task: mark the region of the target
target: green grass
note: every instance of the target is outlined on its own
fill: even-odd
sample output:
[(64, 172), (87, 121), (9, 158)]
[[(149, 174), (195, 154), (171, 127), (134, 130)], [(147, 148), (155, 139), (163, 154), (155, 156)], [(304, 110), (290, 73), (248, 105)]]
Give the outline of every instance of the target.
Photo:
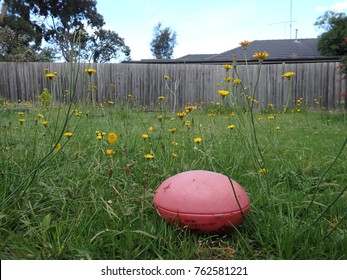
[[(4, 106), (0, 111), (0, 157), (1, 165), (0, 182), (1, 202), (0, 225), (0, 259), (346, 259), (347, 245), (346, 210), (347, 155), (344, 149), (336, 160), (345, 140), (347, 124), (343, 114), (334, 114), (311, 112), (278, 113), (272, 121), (267, 113), (256, 113), (255, 118), (256, 135), (267, 172), (261, 175), (254, 162), (257, 157), (245, 143), (248, 137), (240, 122), (240, 115), (233, 117), (228, 113), (211, 116), (202, 108), (193, 111), (182, 120), (166, 112), (148, 112), (117, 107), (96, 108), (81, 116), (72, 115), (65, 130), (63, 126), (67, 108), (62, 109), (57, 120), (58, 109), (45, 109), (38, 107), (29, 107), (24, 113), (25, 122), (21, 125), (18, 121), (18, 111), (23, 111), (24, 107)], [(251, 210), (244, 223), (235, 230), (212, 235), (197, 233), (168, 224), (157, 214), (153, 204), (154, 193), (159, 184), (167, 178), (180, 172), (193, 169), (203, 169), (223, 173), (240, 183), (245, 189), (251, 200)], [(117, 133), (118, 139), (115, 144), (107, 143), (107, 134), (100, 141), (96, 137), (96, 131)], [(63, 136), (59, 141), (63, 146), (59, 151), (51, 151), (61, 133), (66, 131), (72, 131), (74, 135), (69, 139)], [(35, 123), (40, 113), (50, 122), (46, 128), (41, 124), (42, 118)], [(116, 154), (109, 156), (105, 154), (106, 149), (114, 149)], [(147, 159), (143, 155), (153, 152), (155, 158)], [(193, 143), (195, 137), (202, 137), (202, 143)], [(190, 121), (190, 130), (183, 124), (185, 120)], [(140, 136), (146, 132), (150, 137), (145, 140)], [(175, 133), (168, 132), (169, 128), (177, 128)], [(234, 124), (236, 129), (228, 129), (229, 124)], [(158, 120), (157, 115), (163, 115), (162, 120)]]

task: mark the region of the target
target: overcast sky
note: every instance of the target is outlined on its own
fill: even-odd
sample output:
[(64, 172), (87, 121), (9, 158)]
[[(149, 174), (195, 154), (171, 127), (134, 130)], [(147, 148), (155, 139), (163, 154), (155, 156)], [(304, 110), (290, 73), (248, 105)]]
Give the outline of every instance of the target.
[(240, 41), (246, 40), (285, 39), (295, 38), (297, 29), (297, 38), (316, 38), (322, 31), (313, 26), (318, 17), (328, 10), (347, 13), (347, 0), (257, 0), (98, 0), (97, 8), (99, 13), (103, 15), (106, 23), (105, 28), (117, 32), (131, 49), (131, 56), (133, 60), (152, 58), (149, 45), (152, 39), (154, 26), (160, 21), (164, 27), (169, 27), (177, 33), (177, 45), (174, 50), (174, 59), (188, 54), (211, 54), (220, 53), (236, 47)]

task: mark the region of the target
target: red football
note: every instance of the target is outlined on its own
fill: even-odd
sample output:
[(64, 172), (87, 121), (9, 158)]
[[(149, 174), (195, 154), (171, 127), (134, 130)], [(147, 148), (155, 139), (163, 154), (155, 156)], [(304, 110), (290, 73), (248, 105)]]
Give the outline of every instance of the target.
[(250, 201), (244, 189), (235, 181), (230, 179), (225, 175), (209, 171), (197, 170), (179, 173), (165, 180), (158, 188), (154, 196), (154, 204), (159, 215), (169, 222), (179, 224), (182, 228), (187, 226), (191, 229), (205, 232), (216, 232), (222, 229), (235, 227), (242, 223), (250, 208)]

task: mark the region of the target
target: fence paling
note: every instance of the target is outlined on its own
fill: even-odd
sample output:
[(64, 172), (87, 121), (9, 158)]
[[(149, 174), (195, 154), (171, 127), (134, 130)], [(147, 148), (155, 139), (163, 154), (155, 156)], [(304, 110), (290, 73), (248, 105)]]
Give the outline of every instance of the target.
[[(132, 94), (136, 101), (143, 105), (155, 104), (158, 100), (158, 96), (165, 94), (165, 86), (164, 75), (168, 75), (173, 80), (180, 80), (177, 96), (178, 106), (184, 106), (188, 104), (196, 104), (202, 102), (219, 101), (220, 97), (217, 92), (217, 84), (222, 83), (226, 71), (219, 65), (187, 64), (85, 64), (86, 68), (94, 68), (98, 71), (93, 75), (93, 84), (97, 102), (109, 100), (117, 102), (126, 99), (128, 94)], [(295, 104), (297, 99), (303, 98), (304, 102), (310, 106), (314, 106), (314, 99), (321, 100), (323, 105), (330, 109), (339, 108), (341, 99), (340, 93), (346, 93), (347, 83), (338, 73), (338, 62), (323, 62), (319, 63), (285, 64), (269, 64), (263, 65), (256, 98), (259, 102), (259, 106), (265, 107), (270, 103), (274, 104), (276, 108), (281, 108), (287, 100), (286, 80), (280, 76), (287, 71), (294, 71), (297, 75), (291, 79), (293, 83), (290, 104)], [(59, 91), (69, 90), (69, 84), (68, 77), (63, 78), (64, 72), (68, 65), (64, 63), (25, 63), (1, 62), (0, 81), (0, 97), (12, 101), (22, 100), (38, 102), (37, 97), (45, 87), (49, 89), (49, 82), (45, 75), (45, 67), (51, 72), (58, 72), (59, 74), (56, 79), (56, 85)], [(87, 97), (87, 88), (82, 82), (78, 87), (84, 97)], [(238, 71), (246, 81), (244, 65), (238, 65)], [(256, 66), (251, 66), (251, 71), (256, 72)], [(82, 72), (84, 67), (80, 67)]]

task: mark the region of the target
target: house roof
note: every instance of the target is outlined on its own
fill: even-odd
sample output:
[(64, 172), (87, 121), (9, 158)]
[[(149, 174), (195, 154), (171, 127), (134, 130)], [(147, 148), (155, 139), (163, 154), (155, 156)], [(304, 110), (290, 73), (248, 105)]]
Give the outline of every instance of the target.
[[(253, 58), (253, 54), (257, 52), (261, 52), (265, 51), (270, 54), (266, 59), (267, 61), (272, 60), (291, 60), (320, 59), (324, 57), (320, 53), (317, 48), (318, 38), (311, 38), (309, 39), (292, 39), (270, 40), (256, 40), (251, 42), (247, 47), (246, 51), (247, 59), (251, 61), (256, 59)], [(245, 56), (244, 51), (242, 46), (238, 47), (214, 56), (207, 59), (210, 61), (231, 61), (234, 54), (235, 54), (238, 61), (243, 61)]]
[[(246, 52), (247, 59), (250, 63), (259, 61), (253, 57), (253, 53), (266, 51), (269, 55), (263, 63), (290, 62), (314, 61), (331, 60), (335, 61), (340, 58), (337, 56), (325, 56), (321, 55), (317, 48), (318, 38), (308, 38), (306, 39), (286, 39), (264, 40), (256, 40), (251, 42), (247, 47)], [(240, 46), (216, 55), (189, 55), (176, 59), (177, 62), (186, 63), (232, 63), (234, 53), (238, 62), (245, 62), (245, 55), (243, 47)], [(199, 57), (204, 58), (198, 61)]]
[[(318, 38), (309, 38), (305, 39), (286, 39), (264, 40), (258, 40), (252, 41), (247, 47), (246, 52), (248, 63), (257, 62), (258, 60), (252, 57), (254, 53), (266, 51), (269, 55), (264, 61), (264, 63), (293, 62), (291, 63), (300, 62), (331, 61), (338, 61), (341, 56), (325, 56), (321, 55), (317, 48)], [(140, 61), (140, 63), (192, 63), (211, 64), (232, 63), (234, 53), (235, 53), (237, 61), (241, 63), (245, 61), (245, 55), (242, 45), (219, 54), (189, 54), (176, 59), (165, 59), (161, 60), (155, 59), (145, 59)]]
[(219, 54), (190, 54), (186, 55), (177, 59), (182, 60), (196, 61), (207, 60), (212, 57), (217, 55)]

